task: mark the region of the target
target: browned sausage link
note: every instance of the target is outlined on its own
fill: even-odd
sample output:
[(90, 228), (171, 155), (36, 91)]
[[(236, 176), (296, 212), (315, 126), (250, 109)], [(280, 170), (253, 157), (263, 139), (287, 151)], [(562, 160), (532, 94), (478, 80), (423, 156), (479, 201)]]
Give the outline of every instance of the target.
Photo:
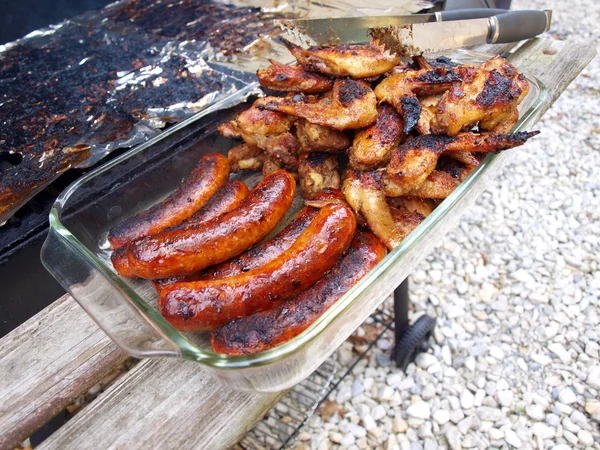
[(286, 250), (290, 248), (303, 231), (307, 228), (312, 221), (317, 216), (318, 209), (305, 207), (300, 213), (295, 220), (273, 238), (258, 244), (239, 256), (231, 260), (209, 268), (205, 271), (200, 272), (193, 274), (167, 278), (153, 281), (153, 284), (159, 293), (166, 286), (179, 282), (187, 282), (203, 280), (211, 280), (228, 277), (240, 274), (264, 265), (282, 255)]
[[(198, 225), (223, 214), (239, 206), (242, 200), (248, 195), (249, 191), (245, 184), (236, 180), (225, 183), (209, 200), (199, 211), (194, 214), (191, 218), (187, 219), (177, 226), (168, 228), (168, 230), (179, 229), (194, 225)], [(126, 246), (121, 246), (111, 254), (111, 260), (115, 269), (122, 277), (135, 278), (135, 274), (129, 266), (126, 250)]]
[(282, 218), (291, 205), (295, 194), (295, 179), (286, 171), (278, 171), (266, 177), (250, 193), (237, 208), (200, 225), (178, 230), (169, 230), (134, 241), (128, 245), (127, 251), (128, 259), (133, 271), (142, 278), (155, 279), (194, 273), (207, 267), (227, 260), (241, 253), (268, 235)]
[(111, 261), (114, 267), (118, 274), (124, 277), (131, 278), (136, 278), (136, 274), (132, 270), (129, 264), (127, 256), (127, 247), (128, 246), (124, 245), (113, 251), (111, 255)]
[(192, 215), (206, 203), (209, 199), (227, 180), (229, 176), (229, 162), (224, 156), (217, 153), (211, 153), (201, 158), (199, 163), (180, 187), (164, 200), (147, 210), (127, 219), (110, 230), (108, 238), (111, 248), (115, 249), (141, 237), (159, 232), (171, 226), (175, 226)]
[(257, 313), (235, 320), (212, 332), (211, 341), (213, 352), (235, 355), (256, 353), (270, 349), (297, 336), (308, 327), (372, 269), (387, 253), (385, 246), (371, 233), (359, 231), (352, 242), (350, 247), (340, 261), (317, 283), (294, 299), (288, 301), (274, 309)]
[(278, 258), (263, 266), (245, 273), (227, 278), (186, 283), (177, 283), (162, 290), (159, 300), (160, 311), (167, 320), (178, 329), (184, 331), (212, 330), (236, 318), (245, 316), (255, 312), (275, 307), (281, 302), (299, 293), (313, 285), (334, 265), (350, 243), (356, 229), (356, 221), (350, 208), (343, 205), (328, 205), (322, 208), (309, 226), (286, 252)]
[(226, 183), (209, 199), (208, 203), (190, 217), (182, 222), (178, 225), (168, 229), (179, 229), (186, 228), (190, 226), (198, 225), (221, 215), (238, 207), (250, 192), (248, 188), (243, 182), (237, 180), (233, 180)]

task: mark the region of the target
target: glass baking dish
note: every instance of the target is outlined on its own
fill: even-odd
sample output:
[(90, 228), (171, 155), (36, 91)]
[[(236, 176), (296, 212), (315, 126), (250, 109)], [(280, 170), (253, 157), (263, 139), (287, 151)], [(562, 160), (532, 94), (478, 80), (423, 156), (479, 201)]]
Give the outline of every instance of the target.
[[(500, 169), (511, 151), (491, 155), (393, 251), (375, 268), (304, 332), (286, 343), (265, 352), (244, 356), (229, 356), (212, 353), (206, 333), (181, 333), (164, 320), (157, 308), (157, 294), (148, 281), (124, 279), (117, 275), (110, 262), (106, 238), (108, 230), (120, 221), (161, 200), (178, 186), (204, 154), (215, 151), (225, 154), (236, 143), (217, 134), (216, 127), (248, 105), (229, 106), (245, 101), (247, 95), (257, 89), (257, 83), (246, 88), (84, 176), (70, 186), (59, 196), (50, 213), (50, 231), (42, 250), (42, 262), (49, 271), (113, 340), (129, 354), (138, 358), (168, 356), (197, 361), (211, 374), (234, 389), (273, 392), (290, 388), (311, 374), (392, 292), (452, 227), (486, 187), (489, 181)], [(530, 92), (520, 106), (520, 117), (514, 131), (530, 129), (539, 117), (547, 97), (545, 88), (539, 80), (525, 74), (530, 84)], [(477, 63), (489, 59), (492, 55), (461, 51), (450, 55), (455, 61)], [(261, 177), (257, 172), (232, 175), (253, 187)], [(292, 208), (294, 213), (300, 209), (302, 203), (299, 198)]]

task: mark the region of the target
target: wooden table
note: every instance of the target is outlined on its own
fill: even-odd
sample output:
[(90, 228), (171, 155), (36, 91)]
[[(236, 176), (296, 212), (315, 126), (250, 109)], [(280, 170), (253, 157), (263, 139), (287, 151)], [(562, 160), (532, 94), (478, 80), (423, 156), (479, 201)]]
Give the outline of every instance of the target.
[[(40, 448), (51, 449), (105, 448), (181, 448), (218, 449), (232, 447), (275, 404), (282, 394), (256, 394), (236, 392), (222, 386), (211, 378), (199, 364), (176, 359), (148, 359), (142, 361), (43, 443)], [(0, 449), (12, 449), (55, 416), (70, 403), (126, 359), (126, 355), (99, 329), (72, 297), (66, 295), (0, 340)], [(548, 87), (549, 99), (545, 112), (595, 55), (595, 48), (545, 37), (528, 41), (519, 46), (483, 46), (475, 50), (490, 52), (514, 51), (509, 59), (520, 69), (538, 77)]]

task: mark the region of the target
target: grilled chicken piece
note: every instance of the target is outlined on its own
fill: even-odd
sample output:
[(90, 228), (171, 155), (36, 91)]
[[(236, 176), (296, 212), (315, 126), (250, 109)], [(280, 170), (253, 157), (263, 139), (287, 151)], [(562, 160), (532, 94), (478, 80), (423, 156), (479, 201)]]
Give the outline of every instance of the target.
[(424, 217), (426, 217), (432, 213), (436, 206), (435, 202), (432, 200), (423, 198), (404, 196), (406, 197), (391, 197), (387, 199), (388, 204), (393, 207), (398, 208), (404, 208), (411, 212), (416, 212), (420, 214)]
[(388, 163), (392, 150), (398, 146), (404, 137), (403, 128), (404, 122), (402, 116), (390, 105), (386, 103), (382, 103), (377, 107), (378, 115), (376, 123), (367, 128), (357, 131), (354, 138), (353, 145), (348, 152), (350, 166), (355, 169), (360, 170), (371, 170)]
[(289, 132), (286, 132), (281, 134), (269, 136), (265, 141), (264, 146), (264, 151), (270, 160), (277, 163), (281, 167), (291, 172), (297, 171), (298, 167), (298, 153), (300, 145), (297, 139)]
[(279, 63), (270, 59), (271, 64), (268, 68), (257, 71), (257, 77), (260, 84), (265, 88), (278, 91), (314, 93), (319, 93), (328, 91), (333, 88), (333, 79), (318, 73), (310, 72), (299, 66), (292, 66)]
[(461, 67), (440, 66), (430, 70), (423, 69), (417, 70), (409, 70), (394, 74), (386, 78), (376, 87), (374, 91), (378, 101), (392, 104), (404, 119), (404, 133), (408, 134), (417, 124), (421, 113), (421, 107), (417, 95), (429, 95), (442, 93), (461, 81)]
[(239, 114), (236, 119), (227, 124), (222, 124), (219, 128), (220, 133), (227, 137), (240, 137), (249, 145), (258, 147), (264, 149), (267, 138), (271, 135), (277, 135), (287, 132), (291, 129), (294, 119), (282, 113), (260, 109), (257, 105), (258, 100), (253, 106)]
[(366, 78), (386, 73), (400, 62), (400, 57), (389, 52), (373, 43), (364, 45), (353, 45), (349, 44), (334, 46), (317, 46), (304, 49), (284, 39), (280, 39), (296, 59), (300, 65), (309, 70), (335, 76), (349, 76), (355, 78)]
[(456, 187), (460, 184), (460, 180), (455, 177), (450, 173), (439, 170), (434, 170), (420, 185), (416, 186), (406, 194), (405, 187), (397, 183), (386, 174), (384, 177), (385, 185), (385, 193), (387, 197), (400, 197), (405, 195), (425, 199), (444, 199), (450, 195)]
[(342, 190), (348, 202), (356, 213), (364, 217), (370, 230), (391, 250), (401, 243), (404, 238), (425, 218), (415, 211), (410, 211), (404, 208), (393, 208), (387, 203), (384, 191), (382, 187), (382, 171), (360, 172), (348, 169), (344, 181)]
[(531, 137), (540, 133), (536, 132), (522, 132), (504, 135), (486, 133), (482, 134), (468, 133), (462, 133), (454, 137), (442, 135), (425, 135), (419, 136), (403, 144), (393, 151), (390, 163), (387, 167), (387, 174), (396, 186), (398, 195), (405, 195), (423, 183), (436, 167), (438, 157), (445, 152), (452, 151), (496, 152), (522, 145)]
[(282, 166), (278, 164), (280, 163), (277, 161), (275, 161), (266, 156), (265, 155), (264, 162), (262, 169), (262, 173), (264, 177), (268, 176), (272, 173), (282, 169)]
[(236, 126), (235, 127), (233, 123), (223, 123), (218, 126), (218, 130), (221, 135), (227, 138), (235, 139), (236, 138), (240, 138), (242, 137), (239, 131)]
[(228, 155), (231, 171), (235, 173), (239, 172), (242, 170), (260, 170), (263, 166), (265, 155), (260, 148), (243, 143), (229, 150)]
[(331, 153), (339, 152), (348, 148), (351, 142), (346, 133), (319, 125), (310, 123), (300, 118), (296, 123), (296, 135), (300, 145), (300, 153), (322, 152)]
[(275, 97), (268, 97), (257, 100), (255, 104), (259, 109), (284, 113), (303, 118), (312, 123), (339, 130), (363, 128), (375, 122), (377, 117), (377, 104), (374, 92), (365, 82), (343, 78), (335, 79), (333, 90), (321, 97), (315, 102), (301, 94), (283, 98)]
[(479, 165), (479, 160), (475, 157), (473, 153), (469, 151), (449, 151), (444, 153), (447, 157), (462, 163), (467, 167), (474, 169)]
[(421, 113), (415, 129), (419, 134), (431, 134), (431, 128), (437, 124), (437, 104), (441, 98), (441, 94), (439, 95), (432, 95), (420, 99)]
[(443, 133), (454, 136), (463, 131), (468, 130), (479, 122), (479, 130), (495, 131), (499, 129), (506, 130), (509, 125), (502, 125), (506, 122), (516, 122), (515, 114), (516, 108), (527, 94), (529, 89), (529, 84), (523, 75), (519, 74), (515, 68), (500, 56), (496, 56), (477, 68), (465, 68), (463, 78), (463, 82), (456, 84), (441, 97), (437, 109), (437, 125), (431, 129), (433, 133)]
[(337, 157), (333, 155), (325, 153), (311, 153), (309, 154), (303, 154), (300, 158), (298, 173), (300, 180), (300, 191), (303, 198), (310, 199), (317, 193), (326, 188), (340, 189), (341, 181)]

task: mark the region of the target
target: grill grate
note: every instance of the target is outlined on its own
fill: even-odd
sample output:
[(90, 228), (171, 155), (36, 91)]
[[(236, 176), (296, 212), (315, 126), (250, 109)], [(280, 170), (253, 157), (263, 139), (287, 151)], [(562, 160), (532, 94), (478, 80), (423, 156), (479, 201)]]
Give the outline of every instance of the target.
[[(377, 331), (372, 339), (360, 337), (362, 352), (356, 355), (350, 365), (346, 368), (339, 368), (337, 351), (326, 361), (309, 377), (290, 390), (245, 437), (243, 441), (235, 447), (239, 450), (260, 450), (293, 449), (303, 428), (323, 401), (336, 389), (339, 384), (369, 352), (386, 331), (394, 329), (394, 318), (389, 314), (389, 310), (383, 304), (365, 323), (374, 326)], [(354, 333), (350, 340), (358, 334)]]

